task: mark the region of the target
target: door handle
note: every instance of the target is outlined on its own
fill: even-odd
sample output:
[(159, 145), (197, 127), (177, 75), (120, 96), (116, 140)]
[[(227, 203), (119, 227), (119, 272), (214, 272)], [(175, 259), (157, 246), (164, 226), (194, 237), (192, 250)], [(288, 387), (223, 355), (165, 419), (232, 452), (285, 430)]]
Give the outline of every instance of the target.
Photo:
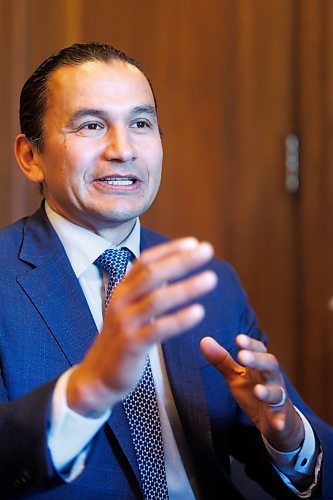
[(299, 150), (299, 141), (298, 137), (294, 134), (287, 134), (285, 142), (285, 185), (287, 192), (292, 194), (296, 193), (299, 189), (300, 185), (300, 173)]

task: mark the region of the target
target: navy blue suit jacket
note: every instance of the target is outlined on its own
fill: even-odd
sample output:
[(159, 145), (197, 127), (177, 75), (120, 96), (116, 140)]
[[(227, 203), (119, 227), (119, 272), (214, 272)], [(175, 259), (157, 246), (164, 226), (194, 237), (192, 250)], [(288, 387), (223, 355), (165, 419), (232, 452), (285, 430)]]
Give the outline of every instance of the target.
[[(53, 468), (46, 443), (50, 401), (55, 383), (59, 375), (81, 359), (94, 340), (97, 330), (80, 286), (61, 243), (49, 222), (42, 207), (32, 216), (17, 222), (0, 231), (0, 358), (1, 362), (0, 405), (0, 498), (32, 498), (91, 499), (96, 498), (129, 499), (142, 497), (138, 469), (126, 419), (121, 404), (116, 406), (109, 421), (96, 437), (84, 473), (71, 484), (64, 484)], [(170, 385), (193, 459), (196, 474), (203, 498), (242, 498), (229, 477), (229, 457), (231, 453), (246, 464), (248, 474), (262, 484), (277, 498), (293, 498), (273, 469), (259, 434), (239, 409), (221, 375), (206, 362), (199, 348), (199, 340), (206, 335), (212, 335), (235, 356), (235, 336), (240, 332), (262, 339), (253, 311), (248, 305), (246, 297), (232, 268), (223, 261), (214, 260), (208, 265), (219, 275), (218, 287), (201, 301), (206, 309), (206, 317), (199, 326), (184, 334), (165, 343), (163, 347)], [(287, 383), (289, 392), (295, 404), (310, 420), (324, 451), (324, 461), (320, 483), (316, 491), (316, 498), (333, 498), (333, 438), (332, 431), (306, 407), (294, 389)], [(141, 239), (142, 249), (161, 243), (166, 238), (143, 228)]]

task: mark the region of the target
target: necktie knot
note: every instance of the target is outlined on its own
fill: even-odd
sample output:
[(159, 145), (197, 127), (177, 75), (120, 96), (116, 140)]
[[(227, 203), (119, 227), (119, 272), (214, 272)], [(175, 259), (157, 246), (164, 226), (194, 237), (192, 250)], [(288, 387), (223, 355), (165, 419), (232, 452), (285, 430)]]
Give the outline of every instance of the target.
[(105, 307), (107, 307), (112, 294), (112, 293), (123, 277), (125, 275), (128, 263), (133, 259), (133, 253), (129, 249), (125, 248), (118, 249), (107, 249), (93, 262), (97, 265), (103, 269), (107, 272), (109, 277), (105, 300)]

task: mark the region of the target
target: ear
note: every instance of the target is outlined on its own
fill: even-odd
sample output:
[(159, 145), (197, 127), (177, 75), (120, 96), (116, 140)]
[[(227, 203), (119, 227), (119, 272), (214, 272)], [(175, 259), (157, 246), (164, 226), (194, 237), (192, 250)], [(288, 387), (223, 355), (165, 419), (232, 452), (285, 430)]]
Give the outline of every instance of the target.
[(16, 138), (15, 142), (14, 151), (15, 156), (19, 166), (25, 176), (29, 180), (34, 183), (41, 184), (44, 180), (44, 173), (42, 167), (41, 169), (39, 158), (40, 156), (38, 151), (36, 145), (32, 144), (27, 137), (23, 134), (19, 134)]

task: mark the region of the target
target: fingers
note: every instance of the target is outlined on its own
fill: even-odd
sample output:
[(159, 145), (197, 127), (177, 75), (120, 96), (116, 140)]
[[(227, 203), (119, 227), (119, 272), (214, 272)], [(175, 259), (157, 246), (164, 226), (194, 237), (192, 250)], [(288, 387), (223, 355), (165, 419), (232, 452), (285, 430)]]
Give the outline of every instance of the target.
[(198, 243), (199, 243), (197, 239), (193, 237), (186, 237), (180, 238), (153, 247), (142, 252), (140, 259), (141, 262), (147, 264), (161, 259), (167, 256), (177, 252), (181, 250), (185, 251), (185, 252), (197, 247)]
[(215, 287), (217, 279), (213, 272), (207, 271), (194, 276), (171, 285), (160, 287), (141, 298), (143, 299), (134, 302), (131, 308), (127, 308), (126, 312), (127, 318), (135, 318), (138, 325), (159, 317), (170, 310), (183, 305), (205, 293), (207, 293)]
[(269, 386), (260, 384), (257, 384), (254, 388), (254, 392), (260, 401), (268, 405), (273, 409), (279, 410), (283, 407), (287, 400), (285, 388), (281, 385), (274, 384)]
[[(240, 374), (244, 372), (244, 368), (250, 369), (251, 373), (257, 373), (257, 381), (267, 382), (270, 386), (280, 388), (282, 381), (282, 377), (280, 371), (279, 364), (275, 356), (267, 352), (265, 345), (259, 341), (243, 335), (237, 335), (236, 342), (240, 348), (240, 350), (237, 356), (240, 364), (236, 363), (227, 351), (213, 339), (209, 337), (202, 339), (201, 344), (201, 349), (207, 360), (226, 376)], [(258, 389), (258, 397), (262, 396), (262, 400), (275, 404), (279, 399), (274, 396), (276, 390), (272, 388), (272, 392), (268, 395), (262, 393), (261, 389)], [(281, 390), (280, 392), (280, 398), (281, 400)], [(246, 346), (246, 349), (241, 348)]]
[(280, 373), (279, 368), (279, 364), (275, 356), (269, 353), (259, 353), (247, 350), (243, 350), (239, 352), (237, 357), (241, 364), (249, 368), (252, 368), (260, 372), (265, 378), (265, 379), (274, 381)]
[(213, 257), (213, 249), (211, 245), (205, 242), (201, 243), (193, 238), (185, 238), (168, 243), (143, 252), (139, 260), (134, 263), (133, 267), (122, 282), (121, 286), (115, 292), (119, 307), (123, 307), (124, 304), (129, 303), (162, 286), (168, 282), (173, 281), (182, 277), (206, 263)]
[(143, 343), (150, 344), (157, 341), (162, 341), (192, 328), (202, 320), (205, 314), (204, 308), (199, 304), (194, 304), (170, 315), (165, 315), (153, 321), (141, 328), (140, 333), (141, 339)]
[(283, 379), (279, 369), (279, 365), (276, 359), (272, 354), (268, 353), (264, 344), (258, 340), (242, 335), (237, 335), (236, 342), (239, 347), (246, 347), (247, 349), (241, 349), (238, 354), (238, 359), (241, 365), (234, 361), (228, 352), (219, 344), (214, 339), (207, 337), (201, 340), (201, 349), (207, 360), (221, 372), (230, 383), (240, 375), (243, 379), (242, 384), (246, 377), (252, 381), (248, 387), (259, 401), (268, 405), (276, 411), (280, 411), (286, 400), (286, 394)]
[(225, 349), (217, 342), (213, 338), (209, 337), (204, 337), (200, 343), (200, 347), (207, 360), (214, 366), (227, 378), (229, 378), (241, 374), (244, 370), (240, 365), (235, 362), (226, 349)]
[(267, 349), (265, 345), (260, 341), (243, 334), (239, 334), (236, 338), (236, 342), (239, 348), (244, 349), (248, 349), (257, 352), (267, 352)]
[(289, 403), (285, 387), (281, 385), (265, 385), (257, 384), (254, 388), (254, 393), (258, 400), (266, 405), (266, 409), (270, 411), (272, 418), (271, 424), (273, 428), (277, 431), (284, 431), (286, 424), (286, 408)]
[(237, 336), (236, 342), (240, 350), (237, 357), (239, 361), (243, 366), (256, 370), (261, 376), (265, 382), (280, 384), (281, 380), (281, 377), (279, 364), (275, 356), (267, 352), (266, 346), (262, 342), (242, 334)]
[[(279, 364), (275, 356), (267, 352), (266, 346), (260, 341), (241, 334), (237, 336), (236, 343), (240, 349), (238, 356), (239, 362), (257, 375), (254, 381), (253, 393), (260, 402), (266, 405), (267, 410), (269, 410), (273, 416), (272, 419), (272, 425), (277, 430), (282, 431), (286, 423), (285, 408), (288, 401), (283, 379), (280, 370)], [(262, 383), (254, 383), (259, 380)]]
[[(162, 341), (169, 337), (173, 336), (195, 326), (204, 318), (204, 308), (198, 304), (193, 304), (189, 306), (182, 307), (189, 302), (214, 288), (217, 280), (216, 275), (209, 271), (207, 271), (195, 276), (169, 286), (165, 286), (151, 292), (145, 296), (122, 309), (116, 316), (118, 329), (121, 329), (127, 335), (130, 340), (135, 340), (140, 345), (150, 344), (157, 341)], [(110, 316), (114, 317), (112, 307), (110, 307)], [(174, 308), (181, 308), (182, 309), (174, 311)], [(171, 309), (173, 311), (168, 314)]]

